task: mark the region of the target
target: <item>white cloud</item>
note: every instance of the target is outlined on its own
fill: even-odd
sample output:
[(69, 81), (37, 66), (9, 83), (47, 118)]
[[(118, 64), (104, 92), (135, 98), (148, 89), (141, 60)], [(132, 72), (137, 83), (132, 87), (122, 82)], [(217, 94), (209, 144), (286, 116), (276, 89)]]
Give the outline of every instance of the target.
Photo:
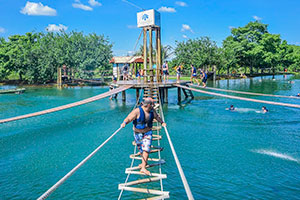
[(53, 24), (49, 24), (46, 28), (46, 31), (51, 32), (53, 32), (64, 31), (68, 29), (68, 27), (61, 24), (57, 25)]
[(4, 33), (6, 30), (2, 27), (0, 27), (0, 33)]
[(92, 7), (85, 5), (80, 2), (80, 0), (75, 0), (76, 3), (74, 3), (71, 5), (75, 8), (77, 8), (87, 11), (91, 11), (94, 9)]
[(160, 12), (168, 12), (173, 13), (177, 11), (174, 9), (174, 8), (162, 6), (162, 7), (157, 10)]
[(101, 6), (103, 5), (99, 2), (95, 0), (90, 0), (88, 1), (91, 6)]
[(186, 7), (188, 5), (184, 2), (180, 1), (176, 1), (175, 4), (182, 7)]
[(254, 19), (258, 21), (262, 20), (263, 19), (257, 16), (253, 16)]
[(127, 28), (132, 29), (136, 29), (138, 27), (135, 25), (127, 25)]
[(56, 10), (47, 6), (45, 6), (41, 3), (36, 3), (27, 1), (27, 2), (24, 8), (22, 8), (20, 12), (23, 14), (39, 16), (39, 15), (46, 16), (56, 16), (57, 14)]
[(189, 25), (185, 24), (182, 24), (182, 29), (181, 30), (182, 32), (186, 31), (190, 31), (191, 33), (195, 33), (194, 32)]
[(186, 35), (182, 35), (183, 38), (187, 39), (189, 37)]

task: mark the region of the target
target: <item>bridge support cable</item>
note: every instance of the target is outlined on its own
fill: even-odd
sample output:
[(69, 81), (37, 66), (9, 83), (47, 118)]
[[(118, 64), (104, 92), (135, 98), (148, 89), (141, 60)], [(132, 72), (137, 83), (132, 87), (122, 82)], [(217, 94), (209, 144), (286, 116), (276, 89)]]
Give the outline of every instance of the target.
[(266, 104), (281, 106), (291, 107), (296, 108), (300, 108), (300, 105), (294, 104), (285, 103), (269, 101), (254, 99), (242, 97), (240, 97), (229, 95), (222, 94), (218, 93), (210, 92), (198, 89), (196, 89), (192, 88), (177, 84), (174, 84), (175, 86), (189, 90), (190, 90), (201, 93), (211, 95), (223, 97), (227, 98), (240, 100), (245, 101), (256, 102)]
[(113, 90), (89, 98), (76, 102), (61, 106), (45, 110), (33, 113), (10, 118), (0, 120), (0, 124), (3, 123), (19, 120), (47, 114), (59, 111), (70, 108), (78, 106), (85, 104), (102, 99), (103, 98), (110, 96), (114, 94), (119, 93), (128, 89), (132, 87), (132, 85), (126, 85), (128, 86), (123, 86)]
[(292, 96), (276, 95), (270, 94), (256, 93), (240, 91), (232, 90), (223, 89), (219, 88), (207, 87), (204, 88), (203, 86), (199, 86), (192, 84), (187, 84), (189, 85), (196, 88), (206, 89), (220, 91), (233, 93), (242, 94), (252, 95), (261, 96), (275, 97), (282, 98), (287, 98), (300, 99), (300, 97)]
[[(179, 172), (180, 176), (186, 192), (187, 196), (189, 200), (194, 200), (194, 198), (188, 183), (182, 168), (180, 162), (178, 158), (174, 147), (168, 131), (167, 127), (164, 127), (165, 132), (167, 136), (173, 156)], [(160, 106), (160, 110), (161, 116), (163, 121), (166, 121), (165, 120), (162, 107), (161, 105), (161, 101), (160, 101), (159, 102)], [(188, 86), (187, 88), (189, 89)], [(159, 99), (160, 100), (160, 97)]]

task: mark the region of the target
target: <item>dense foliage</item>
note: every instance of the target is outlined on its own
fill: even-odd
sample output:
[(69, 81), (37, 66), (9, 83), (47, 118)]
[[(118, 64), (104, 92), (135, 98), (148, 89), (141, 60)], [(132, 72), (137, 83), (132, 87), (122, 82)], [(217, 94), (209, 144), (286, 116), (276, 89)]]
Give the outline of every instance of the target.
[(80, 32), (76, 32), (64, 33), (66, 32), (54, 33), (51, 32), (47, 33), (27, 33), (24, 35), (14, 35), (9, 37), (7, 42), (2, 37), (0, 40), (0, 81), (6, 78), (11, 74), (17, 74), (20, 80), (23, 80), (30, 83), (42, 83), (51, 82), (56, 79), (57, 68), (66, 65), (69, 69), (73, 69), (77, 77), (84, 78), (91, 74), (87, 72), (98, 70), (96, 71), (112, 70), (109, 61), (112, 56), (112, 44), (103, 36), (94, 34), (84, 35)]
[(190, 64), (206, 69), (210, 69), (214, 66), (216, 66), (218, 72), (228, 74), (232, 72), (244, 73), (248, 73), (252, 74), (259, 71), (264, 72), (266, 69), (274, 73), (278, 71), (283, 71), (284, 67), (290, 71), (300, 71), (300, 46), (292, 45), (287, 44), (287, 41), (281, 39), (279, 34), (272, 34), (268, 32), (267, 25), (257, 21), (248, 23), (245, 27), (233, 28), (231, 31), (231, 35), (224, 40), (222, 47), (217, 47), (216, 42), (212, 41), (207, 37), (203, 37), (195, 39), (190, 39), (183, 42), (176, 42), (175, 57), (172, 62), (172, 65), (184, 64), (185, 73), (190, 70)]

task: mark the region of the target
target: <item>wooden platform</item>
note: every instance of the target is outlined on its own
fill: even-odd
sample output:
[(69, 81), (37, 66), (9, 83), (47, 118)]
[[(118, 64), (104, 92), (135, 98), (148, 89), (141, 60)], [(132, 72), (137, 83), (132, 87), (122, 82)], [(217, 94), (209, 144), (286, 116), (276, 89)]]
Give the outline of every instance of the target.
[(134, 85), (130, 88), (135, 89), (139, 89), (151, 86), (155, 86), (161, 88), (172, 88), (176, 87), (175, 84), (186, 85), (192, 82), (188, 81), (182, 80), (178, 83), (176, 80), (171, 80), (164, 82), (156, 82), (152, 83), (148, 82), (144, 82), (142, 79), (141, 81), (135, 80), (130, 80), (128, 81), (117, 81), (117, 83), (112, 85), (119, 86), (130, 85)]
[(25, 92), (26, 89), (24, 88), (17, 88), (15, 89), (10, 89), (0, 90), (0, 94), (17, 93), (15, 94), (17, 94)]

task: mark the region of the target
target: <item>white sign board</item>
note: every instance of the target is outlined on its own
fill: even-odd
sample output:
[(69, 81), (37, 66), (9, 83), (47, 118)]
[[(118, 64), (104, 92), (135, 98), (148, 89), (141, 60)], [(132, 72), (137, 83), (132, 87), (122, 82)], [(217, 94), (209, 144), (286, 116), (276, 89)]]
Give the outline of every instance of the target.
[(149, 10), (148, 10), (141, 12), (137, 13), (137, 27), (142, 27), (151, 26), (160, 27), (160, 13), (153, 9)]

